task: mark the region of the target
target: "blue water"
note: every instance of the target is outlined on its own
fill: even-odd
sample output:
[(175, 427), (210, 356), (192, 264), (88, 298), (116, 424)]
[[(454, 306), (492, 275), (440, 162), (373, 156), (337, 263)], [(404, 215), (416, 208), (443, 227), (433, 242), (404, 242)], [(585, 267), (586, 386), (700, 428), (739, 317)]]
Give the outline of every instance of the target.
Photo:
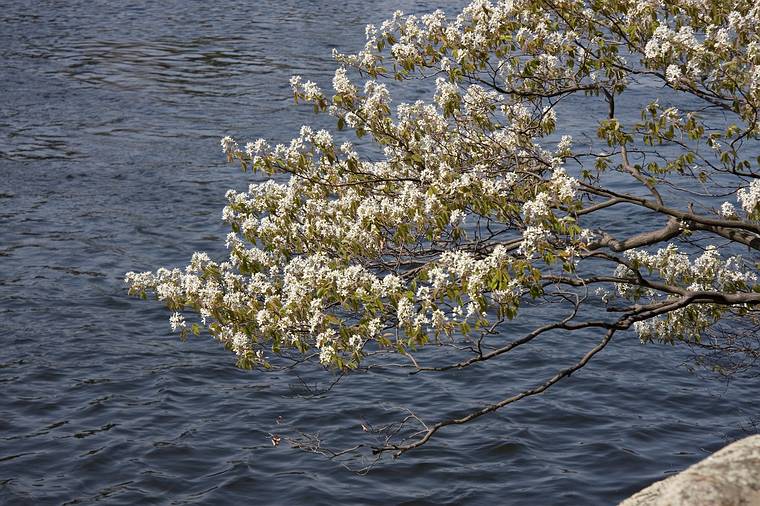
[[(222, 210), (226, 188), (245, 188), (250, 177), (225, 164), (218, 141), (226, 133), (242, 139), (288, 140), (302, 123), (323, 124), (307, 109), (292, 106), (287, 78), (295, 72), (324, 83), (332, 77), (331, 48), (352, 51), (362, 46), (365, 22), (383, 20), (396, 9), (423, 12), (442, 7), (453, 12), (462, 2), (356, 1), (171, 2), (129, 5), (123, 2), (57, 1), (6, 2), (0, 10), (0, 393), (0, 504), (529, 504), (612, 504), (653, 481), (690, 465), (730, 441), (757, 429), (756, 381), (738, 376), (730, 385), (689, 373), (689, 351), (665, 346), (641, 346), (632, 335), (622, 335), (588, 367), (543, 396), (530, 399), (467, 426), (446, 429), (428, 445), (397, 460), (384, 459), (366, 475), (354, 474), (335, 461), (271, 442), (270, 434), (314, 431), (337, 448), (366, 439), (361, 423), (397, 420), (404, 406), (432, 420), (501, 398), (540, 380), (582, 353), (591, 338), (554, 334), (524, 353), (496, 364), (452, 373), (413, 376), (385, 370), (346, 378), (327, 394), (312, 396), (302, 381), (323, 389), (333, 379), (326, 373), (299, 378), (294, 371), (265, 375), (234, 369), (234, 357), (206, 336), (182, 343), (168, 331), (167, 312), (159, 304), (128, 298), (122, 280), (124, 271), (183, 265), (197, 249), (223, 256)], [(515, 324), (504, 335), (522, 330)]]

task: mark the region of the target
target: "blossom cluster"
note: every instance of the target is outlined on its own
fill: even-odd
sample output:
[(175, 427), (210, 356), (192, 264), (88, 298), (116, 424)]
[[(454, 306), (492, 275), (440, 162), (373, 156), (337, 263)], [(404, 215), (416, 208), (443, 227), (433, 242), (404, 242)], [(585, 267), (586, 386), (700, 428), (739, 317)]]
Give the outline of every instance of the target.
[(748, 216), (755, 218), (760, 217), (760, 179), (755, 179), (748, 187), (739, 189), (737, 193), (737, 199), (741, 205), (742, 209), (746, 212)]
[[(653, 253), (638, 249), (629, 250), (624, 254), (629, 265), (620, 265), (615, 274), (622, 278), (634, 279), (632, 269), (654, 274), (663, 281), (674, 287), (682, 287), (691, 292), (736, 293), (752, 290), (757, 285), (758, 277), (750, 265), (740, 256), (734, 256), (724, 259), (715, 245), (708, 245), (702, 254), (692, 260), (688, 254), (680, 250), (674, 244), (669, 244)], [(672, 311), (664, 316), (636, 322), (634, 328), (642, 341), (658, 340), (672, 342), (679, 339), (697, 341), (702, 332), (716, 322), (730, 308), (716, 304), (707, 303), (692, 305)], [(643, 288), (635, 282), (617, 283), (618, 295), (637, 301), (643, 297), (651, 301), (666, 300), (671, 296), (654, 289)]]
[[(479, 332), (517, 314), (524, 297), (541, 298), (550, 288), (543, 277), (573, 276), (574, 287), (584, 285), (580, 263), (611, 243), (605, 219), (594, 220), (604, 209), (623, 201), (634, 206), (644, 197), (609, 190), (631, 174), (649, 195), (664, 173), (694, 174), (703, 167), (720, 166), (726, 174), (741, 164), (728, 148), (735, 139), (754, 136), (760, 99), (760, 42), (751, 27), (760, 22), (760, 7), (738, 7), (695, 10), (702, 0), (620, 2), (616, 18), (575, 0), (550, 5), (532, 0), (499, 1), (475, 0), (452, 20), (439, 11), (419, 17), (398, 13), (378, 27), (367, 26), (365, 48), (353, 55), (337, 53), (331, 93), (297, 75), (289, 80), (295, 99), (335, 117), (338, 126), (374, 143), (371, 157), (327, 131), (304, 126), (291, 142), (273, 145), (264, 138), (241, 144), (227, 135), (220, 142), (227, 159), (273, 177), (242, 190), (228, 190), (222, 218), (232, 229), (226, 240), (229, 257), (218, 263), (197, 252), (186, 268), (127, 274), (132, 294), (153, 294), (171, 309), (170, 327), (183, 335), (200, 332), (200, 325), (185, 320), (186, 313), (197, 313), (201, 325), (233, 351), (243, 367), (270, 367), (272, 355), (287, 353), (314, 354), (323, 365), (342, 369), (357, 368), (370, 349), (411, 350), (426, 343)], [(606, 97), (610, 105), (642, 74), (661, 81), (664, 86), (727, 106), (744, 125), (718, 132), (706, 129), (696, 113), (659, 105), (656, 99), (642, 113), (643, 123), (628, 127), (607, 114), (597, 120), (602, 147), (584, 153), (564, 134), (553, 150), (548, 142), (563, 120), (558, 102), (573, 94)], [(652, 254), (642, 248), (626, 250), (617, 271), (619, 296), (658, 302), (672, 296), (639, 281), (631, 269), (680, 289), (694, 291), (749, 292), (757, 283), (755, 275), (739, 256), (723, 259), (712, 246), (695, 259), (671, 243)], [(642, 339), (692, 337), (718, 319), (726, 308), (701, 303), (635, 325)], [(634, 166), (627, 160), (628, 146), (636, 141), (651, 146), (688, 138), (711, 146), (716, 162), (688, 153), (660, 165)], [(393, 102), (391, 80), (430, 82), (429, 95), (411, 102)], [(737, 186), (737, 201), (749, 221), (760, 217), (760, 181)], [(731, 203), (719, 209), (728, 222), (752, 229)], [(595, 257), (615, 265), (613, 249)], [(595, 158), (593, 171), (582, 163)], [(605, 170), (617, 164), (612, 177)], [(688, 222), (678, 232), (687, 234)]]

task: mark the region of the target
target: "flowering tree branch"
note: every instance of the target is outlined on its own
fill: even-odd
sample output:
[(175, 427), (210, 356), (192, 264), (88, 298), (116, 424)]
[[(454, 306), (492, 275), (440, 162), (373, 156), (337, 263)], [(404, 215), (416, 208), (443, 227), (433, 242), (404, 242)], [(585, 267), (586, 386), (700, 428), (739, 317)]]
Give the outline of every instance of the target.
[[(355, 54), (334, 54), (338, 66), (330, 93), (296, 75), (291, 80), (295, 100), (334, 117), (339, 129), (359, 143), (336, 141), (330, 132), (306, 127), (288, 144), (272, 146), (263, 138), (241, 146), (229, 136), (221, 141), (228, 160), (272, 178), (242, 191), (229, 190), (223, 216), (232, 229), (226, 241), (230, 257), (218, 262), (198, 252), (186, 268), (127, 274), (131, 294), (154, 295), (173, 311), (169, 324), (183, 336), (208, 331), (237, 355), (239, 366), (264, 370), (276, 367), (279, 355), (289, 357), (294, 365), (311, 359), (341, 373), (393, 364), (387, 355), (399, 354), (413, 374), (449, 371), (500, 359), (552, 332), (604, 331), (604, 337), (571, 365), (528, 389), (455, 418), (427, 424), (411, 412), (375, 445), (373, 452), (399, 454), (422, 445), (445, 426), (465, 423), (547, 389), (583, 367), (619, 333), (631, 328), (642, 342), (678, 343), (756, 358), (759, 351), (748, 338), (757, 329), (760, 288), (757, 281), (760, 223), (759, 110), (760, 106), (760, 8), (755, 3), (684, 0), (669, 2), (550, 0), (474, 1), (453, 19), (439, 11), (419, 17), (397, 13), (380, 27), (368, 26), (366, 47)], [(429, 83), (427, 99), (394, 104), (388, 81)], [(510, 319), (535, 317), (526, 308), (539, 308), (544, 319), (520, 337), (507, 339), (503, 328)], [(425, 350), (432, 346), (449, 352), (449, 363), (433, 363)], [(306, 439), (301, 446), (326, 455), (321, 439)], [(417, 422), (423, 428), (410, 434), (401, 429)], [(579, 109), (587, 112), (580, 122), (573, 117)], [(196, 323), (185, 321), (185, 314), (197, 314)]]

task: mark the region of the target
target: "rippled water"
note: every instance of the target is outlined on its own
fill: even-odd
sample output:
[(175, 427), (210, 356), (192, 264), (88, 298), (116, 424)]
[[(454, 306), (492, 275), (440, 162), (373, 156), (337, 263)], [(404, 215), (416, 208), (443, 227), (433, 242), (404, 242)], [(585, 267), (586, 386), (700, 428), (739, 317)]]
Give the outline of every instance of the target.
[(224, 165), (217, 140), (226, 133), (242, 138), (288, 139), (302, 123), (321, 121), (291, 103), (287, 77), (296, 72), (325, 83), (331, 76), (330, 48), (357, 49), (362, 44), (364, 23), (385, 19), (395, 8), (421, 12), (444, 6), (451, 12), (462, 2), (336, 1), (239, 2), (165, 1), (140, 6), (114, 2), (15, 1), (0, 10), (0, 384), (0, 504), (230, 504), (243, 501), (256, 504), (611, 504), (652, 481), (695, 462), (732, 439), (754, 431), (759, 409), (753, 382), (739, 378), (730, 386), (691, 375), (682, 364), (689, 357), (683, 350), (639, 345), (631, 335), (617, 341), (588, 367), (545, 396), (529, 400), (469, 426), (447, 430), (421, 450), (384, 462), (362, 477), (324, 458), (270, 443), (270, 432), (318, 429), (327, 440), (346, 441), (362, 437), (361, 424), (404, 405), (432, 418), (451, 415), (457, 408), (503, 397), (549, 372), (581, 348), (578, 337), (557, 336), (496, 368), (479, 368), (438, 376), (367, 374), (348, 378), (327, 395), (310, 397), (295, 374), (257, 375), (234, 369), (232, 356), (209, 339), (197, 338), (183, 344), (168, 332), (167, 313), (157, 304), (127, 298), (122, 281), (124, 271), (183, 264), (196, 249), (221, 255), (225, 230), (219, 220), (227, 187), (245, 188), (247, 177)]

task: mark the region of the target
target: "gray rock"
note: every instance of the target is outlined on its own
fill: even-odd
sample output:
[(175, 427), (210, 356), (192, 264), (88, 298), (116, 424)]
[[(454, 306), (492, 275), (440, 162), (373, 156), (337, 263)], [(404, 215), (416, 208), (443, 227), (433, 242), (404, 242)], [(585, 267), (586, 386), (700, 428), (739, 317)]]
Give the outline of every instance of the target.
[(754, 435), (730, 444), (707, 458), (678, 474), (653, 484), (620, 503), (620, 506), (760, 506), (760, 435)]

